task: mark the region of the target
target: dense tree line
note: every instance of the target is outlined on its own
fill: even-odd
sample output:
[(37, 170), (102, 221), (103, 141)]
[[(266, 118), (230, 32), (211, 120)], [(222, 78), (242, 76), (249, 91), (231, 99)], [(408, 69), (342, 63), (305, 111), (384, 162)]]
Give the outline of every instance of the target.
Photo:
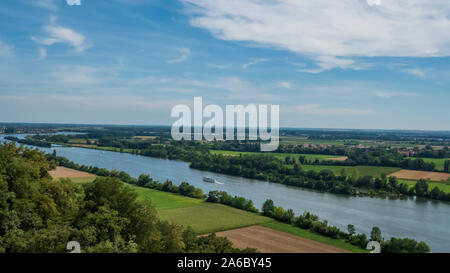
[(244, 197), (236, 196), (233, 197), (226, 192), (224, 191), (210, 191), (207, 197), (206, 201), (208, 202), (225, 204), (226, 205), (237, 208), (243, 210), (257, 213), (259, 212), (257, 208), (255, 208), (252, 201), (245, 198)]
[(415, 151), (415, 157), (434, 158), (450, 158), (450, 150), (448, 146), (446, 146), (442, 149), (438, 150), (434, 150), (429, 147), (427, 147), (424, 149), (419, 150)]
[[(54, 166), (43, 153), (36, 150), (16, 146), (11, 143), (0, 145), (0, 252), (14, 253), (21, 252), (66, 252), (66, 244), (70, 241), (78, 241), (81, 245), (81, 252), (238, 252), (226, 238), (219, 238), (214, 235), (199, 237), (191, 229), (187, 229), (175, 224), (160, 220), (154, 207), (147, 201), (137, 201), (137, 194), (115, 177), (99, 177), (93, 182), (78, 186), (67, 180), (54, 181), (47, 172)], [(254, 251), (249, 248), (244, 251)]]
[(35, 146), (40, 147), (50, 148), (51, 147), (51, 143), (46, 141), (42, 141), (34, 138), (27, 137), (23, 139), (20, 139), (16, 137), (10, 136), (8, 136), (4, 139), (22, 144)]
[(379, 227), (373, 227), (369, 238), (364, 234), (355, 234), (355, 229), (353, 225), (348, 225), (348, 231), (345, 232), (334, 226), (330, 226), (326, 220), (320, 221), (318, 216), (305, 211), (303, 214), (297, 217), (292, 209), (285, 210), (284, 208), (275, 206), (273, 201), (269, 199), (264, 202), (262, 210), (264, 215), (282, 222), (296, 226), (303, 229), (307, 229), (315, 233), (335, 239), (341, 239), (361, 248), (365, 249), (369, 241), (376, 241), (380, 243), (382, 253), (426, 253), (430, 252), (429, 246), (424, 242), (418, 242), (409, 238), (404, 238), (400, 239), (394, 237), (387, 241), (384, 240)]
[[(419, 188), (409, 188), (407, 184), (403, 183), (399, 183), (396, 177), (387, 178), (385, 174), (378, 178), (374, 178), (371, 176), (366, 176), (360, 177), (356, 170), (351, 174), (343, 173), (337, 177), (333, 171), (329, 170), (313, 171), (315, 170), (304, 171), (300, 164), (296, 163), (291, 167), (285, 164), (279, 159), (272, 156), (245, 155), (235, 156), (230, 156), (203, 154), (190, 164), (191, 168), (243, 177), (311, 189), (326, 192), (351, 195), (367, 195), (360, 189), (369, 190), (369, 195), (384, 194), (409, 195), (411, 196), (415, 195), (439, 200), (450, 201), (450, 194), (445, 193), (436, 187), (430, 191), (424, 192)], [(428, 181), (422, 181), (419, 185), (426, 183), (428, 186)]]

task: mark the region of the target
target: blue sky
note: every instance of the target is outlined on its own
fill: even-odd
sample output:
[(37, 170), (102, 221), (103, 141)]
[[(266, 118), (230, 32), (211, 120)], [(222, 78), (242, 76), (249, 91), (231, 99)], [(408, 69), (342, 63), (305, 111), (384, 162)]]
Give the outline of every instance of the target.
[(450, 3), (445, 0), (391, 0), (323, 0), (305, 1), (283, 0), (42, 0), (5, 0), (0, 2), (0, 122), (35, 122), (169, 125), (175, 120), (169, 116), (172, 106), (180, 103), (193, 104), (193, 96), (202, 96), (205, 103), (218, 104), (280, 104), (280, 126), (326, 128), (412, 129), (450, 130)]

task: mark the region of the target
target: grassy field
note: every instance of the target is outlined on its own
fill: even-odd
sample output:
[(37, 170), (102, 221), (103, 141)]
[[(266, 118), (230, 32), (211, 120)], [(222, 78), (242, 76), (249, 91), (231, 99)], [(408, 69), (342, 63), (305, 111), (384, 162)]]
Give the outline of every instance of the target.
[(227, 206), (219, 204), (205, 202), (204, 200), (190, 198), (174, 194), (134, 186), (130, 186), (135, 190), (141, 200), (149, 197), (153, 204), (156, 208), (160, 217), (163, 219), (176, 222), (185, 226), (190, 226), (199, 234), (214, 232), (260, 224), (271, 221), (272, 219)]
[(269, 152), (271, 153), (251, 152), (227, 151), (223, 150), (210, 150), (211, 155), (212, 154), (218, 154), (234, 156), (239, 156), (240, 154), (245, 155), (271, 155), (280, 159), (283, 160), (288, 156), (297, 160), (300, 155), (305, 156), (308, 160), (315, 159), (325, 159), (341, 157), (341, 156), (328, 155), (314, 154), (306, 154), (284, 153), (275, 153)]
[(361, 166), (349, 167), (330, 165), (329, 166), (325, 165), (302, 165), (303, 170), (308, 171), (310, 170), (319, 171), (326, 169), (333, 171), (336, 175), (340, 175), (341, 169), (346, 169), (346, 175), (348, 176), (352, 175), (354, 168), (358, 171), (360, 177), (367, 176), (380, 177), (383, 173), (387, 175), (395, 172), (401, 170), (400, 168), (390, 167), (367, 166)]
[[(449, 160), (446, 158), (420, 158), (422, 159), (426, 162), (431, 162), (435, 163), (435, 165), (437, 170), (443, 170), (444, 168), (444, 164), (446, 160)], [(413, 157), (410, 159), (418, 159), (417, 157)]]
[[(441, 190), (446, 193), (450, 193), (450, 182), (428, 182), (430, 191), (436, 186)], [(398, 182), (407, 184), (409, 187), (410, 188), (414, 187), (417, 181), (413, 180), (401, 179), (398, 180), (400, 181)]]

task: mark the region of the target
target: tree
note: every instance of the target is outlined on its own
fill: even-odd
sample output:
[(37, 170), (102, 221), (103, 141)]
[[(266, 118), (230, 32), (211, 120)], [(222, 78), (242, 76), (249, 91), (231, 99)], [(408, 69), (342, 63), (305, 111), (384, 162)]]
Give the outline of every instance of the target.
[(262, 208), (263, 214), (269, 217), (271, 217), (273, 216), (274, 208), (275, 208), (274, 203), (272, 200), (269, 199), (265, 201)]
[(428, 194), (428, 187), (429, 187), (428, 183), (425, 179), (421, 179), (417, 181), (414, 188), (415, 190), (416, 195), (420, 197), (426, 197)]
[(430, 192), (430, 197), (433, 199), (440, 200), (441, 198), (442, 192), (436, 185)]
[(424, 242), (418, 242), (412, 239), (408, 238), (403, 238), (401, 239), (392, 237), (389, 241), (382, 242), (384, 243), (381, 246), (381, 252), (384, 253), (426, 253), (430, 252), (430, 249), (428, 245)]
[(375, 226), (376, 227), (373, 227), (370, 235), (370, 239), (371, 241), (375, 241), (382, 242), (383, 240), (381, 230), (380, 228)]
[(444, 165), (444, 171), (446, 172), (450, 172), (450, 160), (445, 160)]
[(359, 171), (355, 168), (353, 168), (351, 179), (354, 184), (358, 179), (359, 177)]
[(354, 225), (350, 224), (347, 226), (348, 234), (351, 236), (353, 236), (356, 232)]
[(152, 178), (149, 175), (141, 174), (138, 179), (137, 184), (137, 186), (144, 187), (147, 183), (151, 183), (152, 182)]

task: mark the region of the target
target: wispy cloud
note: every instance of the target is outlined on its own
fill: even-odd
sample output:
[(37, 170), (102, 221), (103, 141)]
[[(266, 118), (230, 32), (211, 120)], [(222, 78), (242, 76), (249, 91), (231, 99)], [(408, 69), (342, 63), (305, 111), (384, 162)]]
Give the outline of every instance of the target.
[(366, 115), (373, 114), (376, 112), (373, 110), (365, 109), (343, 108), (325, 108), (321, 106), (323, 105), (317, 104), (306, 104), (302, 105), (299, 105), (294, 108), (299, 112), (299, 113), (311, 115)]
[(0, 40), (0, 57), (9, 57), (13, 55), (13, 50), (12, 46), (11, 46)]
[(232, 67), (229, 65), (225, 65), (210, 63), (208, 63), (207, 66), (218, 69), (229, 69)]
[(70, 45), (74, 48), (77, 53), (81, 52), (85, 50), (89, 47), (86, 41), (85, 36), (81, 34), (70, 28), (65, 27), (52, 24), (53, 25), (48, 25), (44, 27), (44, 31), (46, 32), (48, 36), (44, 38), (40, 38), (32, 37), (32, 41), (33, 40), (38, 43), (46, 46), (50, 46), (59, 43), (66, 43)]
[(291, 83), (289, 82), (280, 82), (280, 84), (279, 85), (284, 88), (290, 89), (291, 87)]
[(78, 5), (79, 7), (81, 4), (81, 0), (66, 0), (66, 3), (70, 6)]
[(319, 67), (315, 69), (300, 69), (296, 71), (315, 74), (330, 70), (337, 68), (345, 69), (360, 70), (364, 69), (368, 66), (366, 65), (357, 64), (354, 60), (350, 59), (339, 58), (332, 56), (319, 56), (315, 58), (317, 63), (315, 64)]
[(192, 53), (190, 49), (188, 48), (182, 48), (178, 50), (178, 51), (180, 55), (178, 58), (173, 59), (166, 61), (171, 64), (177, 63), (180, 63), (186, 61)]
[(376, 96), (383, 99), (388, 99), (394, 97), (400, 96), (401, 97), (414, 97), (419, 95), (417, 93), (401, 92), (395, 92), (381, 91), (377, 91), (373, 93)]
[(58, 7), (54, 1), (55, 0), (40, 0), (36, 1), (31, 1), (32, 4), (36, 6), (48, 9), (54, 11), (58, 9)]
[(411, 68), (413, 69), (406, 69), (402, 70), (402, 72), (410, 74), (420, 78), (423, 79), (427, 77), (426, 72), (424, 70), (416, 68)]
[(38, 60), (42, 60), (46, 59), (47, 55), (47, 51), (45, 47), (39, 47), (39, 55)]
[(245, 69), (246, 69), (251, 66), (254, 65), (265, 62), (269, 61), (267, 60), (269, 59), (260, 58), (258, 59), (254, 59), (251, 61), (242, 65), (242, 68)]

